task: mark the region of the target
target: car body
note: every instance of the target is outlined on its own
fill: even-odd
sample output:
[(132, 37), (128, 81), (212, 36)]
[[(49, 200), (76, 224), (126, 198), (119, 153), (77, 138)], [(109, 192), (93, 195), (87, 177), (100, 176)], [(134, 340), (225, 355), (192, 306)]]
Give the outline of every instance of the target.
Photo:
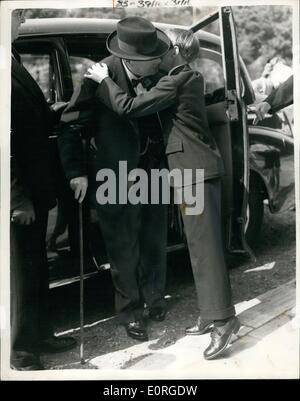
[[(230, 7), (222, 7), (219, 11), (205, 18), (191, 28), (199, 38), (202, 52), (200, 58), (192, 65), (204, 75), (206, 87), (207, 110), (210, 126), (224, 160), (226, 174), (222, 180), (223, 196), (222, 212), (225, 243), (227, 251), (231, 253), (245, 253), (254, 256), (248, 243), (253, 244), (262, 223), (264, 204), (267, 200), (271, 213), (277, 212), (293, 205), (294, 199), (294, 159), (292, 134), (286, 135), (283, 128), (288, 129), (285, 122), (276, 117), (271, 117), (277, 121), (269, 123), (263, 120), (262, 125), (252, 126), (253, 112), (247, 112), (247, 105), (251, 105), (255, 99), (250, 79), (245, 66), (238, 52), (233, 15)], [(41, 87), (47, 100), (50, 105), (60, 101), (68, 102), (75, 88), (79, 85), (88, 66), (108, 55), (105, 43), (108, 34), (116, 28), (117, 20), (78, 18), (29, 19), (21, 27), (20, 36), (15, 44), (25, 65)], [(93, 266), (88, 269), (87, 278), (96, 268), (100, 270), (108, 267), (101, 233), (90, 207), (85, 224), (97, 230), (97, 234), (88, 237), (90, 258)], [(170, 206), (169, 251), (177, 250), (184, 247), (184, 231), (176, 206)], [(57, 175), (63, 175), (59, 160), (56, 141), (57, 131), (51, 134), (53, 158), (56, 162), (55, 170)], [(210, 24), (220, 20), (220, 37), (204, 30)], [(57, 280), (52, 286), (61, 285), (72, 281), (72, 271), (67, 278)], [(166, 24), (156, 24), (160, 29), (187, 28)]]

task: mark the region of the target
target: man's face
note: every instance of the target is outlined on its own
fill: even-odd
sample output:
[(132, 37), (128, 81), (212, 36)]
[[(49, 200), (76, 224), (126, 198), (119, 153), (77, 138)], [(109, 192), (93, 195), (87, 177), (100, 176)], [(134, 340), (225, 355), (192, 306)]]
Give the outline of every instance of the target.
[(25, 22), (24, 13), (25, 10), (15, 10), (12, 12), (11, 31), (11, 41), (13, 42), (18, 38), (19, 30), (20, 25)]
[(142, 76), (142, 77), (154, 75), (158, 72), (160, 64), (161, 64), (161, 58), (156, 58), (156, 59), (148, 61), (143, 61), (127, 60), (127, 63), (132, 73), (138, 76)]
[(175, 56), (176, 56), (174, 47), (171, 47), (167, 53), (163, 56), (162, 61), (159, 69), (165, 72), (169, 72), (174, 66), (175, 60)]

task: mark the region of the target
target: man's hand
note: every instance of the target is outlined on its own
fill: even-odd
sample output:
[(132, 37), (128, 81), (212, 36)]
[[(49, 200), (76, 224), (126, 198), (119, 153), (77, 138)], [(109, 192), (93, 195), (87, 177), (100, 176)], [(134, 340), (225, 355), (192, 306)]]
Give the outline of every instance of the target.
[(32, 224), (35, 220), (35, 212), (32, 203), (29, 201), (17, 209), (15, 209), (12, 213), (11, 218), (11, 222), (22, 225), (28, 225)]
[(258, 103), (255, 107), (256, 118), (255, 119), (253, 122), (254, 126), (258, 121), (260, 121), (264, 119), (266, 114), (268, 113), (271, 108), (271, 106), (266, 102), (260, 102), (262, 103)]
[(86, 176), (82, 176), (80, 177), (76, 177), (70, 180), (70, 186), (71, 188), (74, 192), (75, 199), (81, 204), (84, 199), (87, 191), (88, 183), (88, 179)]
[(88, 69), (88, 73), (85, 74), (84, 77), (91, 79), (98, 83), (101, 83), (103, 79), (109, 77), (108, 68), (106, 64), (104, 63), (97, 63)]

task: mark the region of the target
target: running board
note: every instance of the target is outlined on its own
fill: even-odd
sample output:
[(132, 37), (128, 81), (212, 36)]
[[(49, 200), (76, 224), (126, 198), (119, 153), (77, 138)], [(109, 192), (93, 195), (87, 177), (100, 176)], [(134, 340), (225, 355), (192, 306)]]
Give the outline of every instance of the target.
[[(74, 276), (76, 277), (71, 277), (63, 279), (54, 280), (54, 281), (50, 283), (49, 288), (51, 289), (56, 288), (75, 283), (80, 281), (80, 276)], [(83, 279), (85, 280), (95, 276), (99, 273), (108, 270), (110, 270), (110, 264), (108, 263), (103, 264), (99, 265), (97, 264), (95, 259), (94, 258), (94, 262), (97, 268), (95, 271), (84, 274)], [(168, 246), (167, 249), (167, 253), (175, 252), (178, 251), (182, 250), (186, 248), (186, 245), (182, 243), (183, 244), (179, 244)]]
[[(68, 278), (56, 280), (50, 283), (49, 288), (51, 289), (60, 287), (78, 282), (80, 281), (80, 276), (77, 276)], [(92, 277), (98, 275), (98, 271), (93, 271), (95, 272), (92, 272), (84, 274), (83, 278), (84, 280)]]

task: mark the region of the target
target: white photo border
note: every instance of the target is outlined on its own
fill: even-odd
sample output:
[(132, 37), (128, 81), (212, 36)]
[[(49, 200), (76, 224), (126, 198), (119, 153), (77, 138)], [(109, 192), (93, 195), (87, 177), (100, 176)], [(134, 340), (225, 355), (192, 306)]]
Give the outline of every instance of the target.
[[(13, 9), (28, 8), (43, 9), (94, 8), (114, 7), (118, 0), (27, 0), (20, 1), (15, 0), (1, 0), (0, 5), (0, 79), (1, 85), (0, 108), (0, 183), (1, 187), (0, 200), (0, 263), (2, 267), (0, 271), (0, 313), (1, 335), (1, 380), (77, 380), (158, 379), (157, 374), (149, 372), (137, 374), (137, 372), (108, 370), (104, 371), (100, 370), (77, 369), (69, 370), (50, 370), (31, 372), (22, 372), (11, 370), (9, 365), (10, 335), (10, 286), (9, 251), (10, 243), (9, 238), (10, 216), (10, 103), (11, 67), (11, 13)], [(295, 168), (296, 200), (296, 308), (295, 326), (300, 328), (300, 268), (299, 264), (300, 254), (299, 240), (300, 236), (300, 156), (300, 113), (295, 112), (300, 109), (300, 64), (299, 29), (300, 13), (298, 0), (269, 0), (265, 1), (245, 0), (190, 0), (189, 5), (193, 6), (239, 6), (280, 5), (291, 6), (293, 10), (293, 61), (294, 83), (294, 111)], [(182, 372), (171, 372), (167, 378), (184, 378)], [(164, 6), (173, 4), (172, 0), (156, 0)], [(139, 0), (129, 0), (130, 7), (134, 6)]]

